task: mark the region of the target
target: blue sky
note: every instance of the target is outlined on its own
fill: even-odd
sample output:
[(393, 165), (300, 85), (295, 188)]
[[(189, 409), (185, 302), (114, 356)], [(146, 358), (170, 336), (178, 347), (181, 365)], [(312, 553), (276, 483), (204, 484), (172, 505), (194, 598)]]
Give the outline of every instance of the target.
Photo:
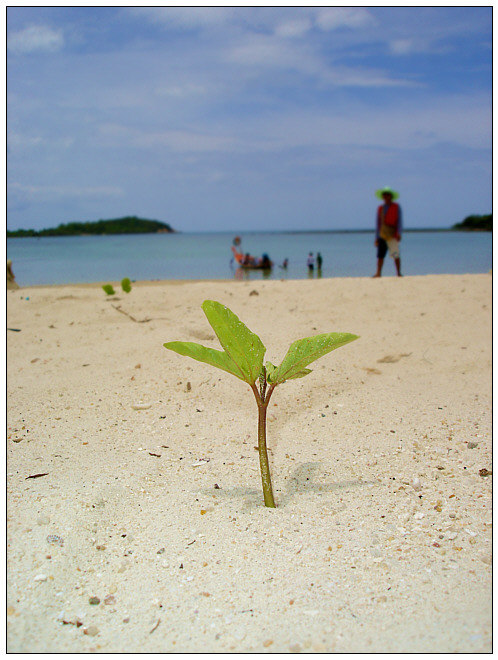
[(387, 184), (399, 191), (406, 227), (447, 227), (471, 214), (491, 213), (492, 177), (492, 9), (487, 7), (8, 7), (7, 12), (7, 228), (48, 228), (62, 223), (134, 215), (166, 221), (179, 231), (266, 230), (368, 228), (374, 225), (375, 190)]

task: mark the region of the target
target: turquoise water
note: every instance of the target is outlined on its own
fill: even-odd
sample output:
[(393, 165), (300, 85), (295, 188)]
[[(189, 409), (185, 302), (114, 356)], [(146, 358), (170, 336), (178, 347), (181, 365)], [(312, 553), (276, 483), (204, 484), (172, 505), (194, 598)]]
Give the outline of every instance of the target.
[[(7, 258), (12, 259), (16, 280), (21, 286), (94, 282), (116, 282), (127, 276), (132, 280), (192, 279), (260, 279), (265, 276), (260, 271), (242, 272), (231, 263), (231, 246), (234, 235), (230, 233), (197, 233), (193, 234), (158, 234), (103, 236), (22, 238), (7, 238)], [(265, 251), (276, 264), (268, 279), (306, 279), (308, 275), (306, 261), (309, 252), (321, 252), (323, 259), (322, 277), (347, 277), (370, 276), (375, 272), (376, 258), (373, 232), (344, 233), (326, 232), (296, 233), (241, 233), (243, 251), (260, 257)], [(483, 273), (492, 268), (492, 234), (477, 232), (415, 232), (405, 231), (401, 245), (402, 273), (408, 275)], [(383, 275), (394, 276), (394, 266), (391, 259), (386, 258)], [(288, 269), (284, 270), (278, 267), (286, 257), (289, 261)]]

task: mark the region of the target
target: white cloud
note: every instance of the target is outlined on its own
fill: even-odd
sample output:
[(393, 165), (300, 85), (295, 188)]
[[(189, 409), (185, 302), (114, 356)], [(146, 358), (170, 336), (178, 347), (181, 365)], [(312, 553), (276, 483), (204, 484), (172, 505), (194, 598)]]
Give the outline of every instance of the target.
[(312, 28), (312, 21), (306, 17), (300, 19), (284, 21), (276, 27), (275, 32), (276, 36), (286, 38), (291, 38), (300, 37), (307, 33)]
[(72, 185), (44, 186), (26, 185), (18, 183), (10, 183), (7, 187), (9, 197), (13, 196), (16, 201), (20, 198), (28, 199), (31, 201), (36, 201), (51, 200), (55, 197), (103, 198), (121, 196), (125, 193), (120, 187), (114, 186), (76, 186)]
[(406, 107), (406, 103), (394, 109), (358, 109), (336, 116), (328, 116), (312, 111), (300, 112), (273, 120), (259, 129), (263, 138), (271, 136), (273, 143), (277, 148), (351, 146), (378, 148), (406, 149), (413, 152), (443, 143), (452, 144), (474, 149), (491, 149), (491, 113), (489, 109), (489, 100), (481, 96), (472, 99), (454, 96), (447, 99), (441, 99), (433, 106)]
[(200, 85), (187, 83), (183, 84), (171, 85), (161, 85), (156, 88), (155, 94), (160, 97), (167, 97), (181, 99), (187, 99), (194, 96), (199, 96), (206, 93), (206, 88)]
[(242, 123), (233, 120), (214, 123), (198, 130), (178, 129), (161, 130), (144, 127), (131, 127), (124, 124), (106, 124), (101, 126), (98, 135), (98, 143), (104, 146), (131, 147), (153, 152), (157, 150), (187, 155), (227, 155), (231, 157), (240, 154), (281, 154), (295, 149), (318, 150), (318, 153), (338, 146), (371, 149), (387, 148), (406, 150), (413, 153), (444, 143), (475, 149), (491, 149), (491, 119), (488, 100), (482, 97), (471, 99), (455, 96), (446, 100), (440, 99), (434, 107), (428, 105), (412, 108), (404, 102), (399, 107), (378, 109), (357, 107), (334, 114), (324, 114), (321, 109), (304, 109), (248, 118)]
[(366, 8), (352, 7), (329, 7), (317, 10), (316, 20), (317, 26), (323, 30), (332, 30), (343, 27), (356, 28), (366, 27), (374, 24), (375, 20)]
[(9, 148), (22, 148), (27, 147), (29, 148), (38, 145), (42, 144), (42, 137), (38, 135), (39, 136), (33, 136), (16, 133), (9, 133), (7, 139)]
[(392, 53), (402, 55), (409, 54), (414, 51), (414, 44), (412, 39), (397, 39), (389, 42), (389, 48)]
[(209, 7), (198, 6), (194, 7), (133, 7), (127, 8), (133, 15), (144, 18), (154, 23), (166, 26), (187, 28), (188, 29), (200, 27), (210, 27), (224, 24), (229, 22), (237, 8), (231, 7)]
[(107, 140), (110, 144), (122, 146), (125, 144), (143, 149), (165, 148), (171, 151), (182, 153), (221, 152), (231, 152), (235, 150), (236, 140), (229, 136), (223, 135), (212, 135), (202, 131), (172, 130), (157, 131), (142, 129), (130, 128), (124, 125), (114, 124), (105, 124), (100, 127), (99, 132), (102, 140)]
[(47, 26), (39, 25), (32, 25), (18, 32), (11, 33), (7, 40), (7, 47), (9, 51), (15, 54), (25, 54), (39, 51), (46, 52), (55, 52), (61, 49), (64, 44), (64, 36), (60, 30), (55, 30)]
[(262, 31), (272, 32), (280, 37), (292, 38), (301, 36), (309, 32), (314, 25), (324, 32), (344, 28), (359, 29), (376, 25), (376, 20), (366, 8), (358, 7), (262, 7), (216, 6), (162, 7), (130, 7), (125, 10), (136, 16), (165, 27), (182, 29), (228, 27), (238, 26), (245, 33), (258, 33)]
[(418, 87), (420, 85), (411, 81), (391, 77), (386, 73), (379, 70), (356, 67), (337, 67), (330, 67), (324, 76), (324, 80), (330, 84), (343, 87), (361, 87), (366, 88), (389, 87)]
[(438, 46), (429, 39), (413, 38), (399, 38), (388, 42), (388, 46), (391, 53), (395, 55), (407, 55), (430, 52), (440, 53), (444, 50), (442, 46)]
[(327, 62), (317, 53), (313, 52), (308, 46), (281, 39), (275, 36), (252, 35), (240, 41), (226, 54), (226, 59), (236, 64), (268, 71), (277, 69), (290, 70), (318, 80), (323, 84), (334, 87), (362, 87), (366, 88), (385, 87), (410, 87), (419, 86), (419, 83), (390, 76), (386, 71), (357, 66), (342, 66)]
[(298, 69), (308, 68), (308, 64), (303, 56), (302, 52), (289, 43), (270, 36), (258, 35), (252, 35), (240, 41), (237, 45), (233, 47), (227, 56), (231, 61), (241, 65), (256, 66), (263, 65), (269, 68), (291, 67)]

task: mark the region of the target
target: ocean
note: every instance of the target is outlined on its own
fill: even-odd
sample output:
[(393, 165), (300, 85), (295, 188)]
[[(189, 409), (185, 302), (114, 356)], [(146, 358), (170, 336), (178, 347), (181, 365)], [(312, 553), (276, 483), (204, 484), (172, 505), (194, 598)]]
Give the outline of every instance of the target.
[[(323, 259), (321, 277), (369, 277), (375, 272), (376, 258), (373, 232), (352, 232), (240, 233), (242, 250), (256, 256), (267, 253), (275, 265), (270, 274), (259, 271), (240, 271), (233, 262), (231, 250), (234, 233), (191, 233), (25, 238), (7, 238), (7, 258), (12, 260), (16, 280), (21, 286), (105, 282), (118, 282), (126, 276), (133, 280), (252, 279), (305, 279), (309, 277), (306, 263), (308, 254), (320, 252)], [(405, 230), (401, 244), (402, 274), (408, 275), (484, 273), (492, 268), (492, 234), (487, 232), (421, 231)], [(393, 276), (395, 272), (392, 260), (386, 256), (383, 276)], [(287, 270), (280, 267), (285, 258), (288, 262)], [(315, 268), (314, 277), (319, 277)]]

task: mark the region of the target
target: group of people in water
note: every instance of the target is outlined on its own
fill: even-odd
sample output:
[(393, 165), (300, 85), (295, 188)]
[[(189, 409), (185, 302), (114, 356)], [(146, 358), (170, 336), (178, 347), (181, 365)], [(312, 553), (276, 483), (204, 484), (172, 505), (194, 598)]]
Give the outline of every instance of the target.
[[(232, 251), (233, 255), (232, 264), (234, 260), (240, 269), (255, 269), (262, 270), (267, 272), (272, 270), (274, 264), (267, 253), (263, 254), (261, 258), (250, 255), (250, 253), (245, 253), (241, 250), (237, 250), (242, 240), (237, 235), (233, 242)], [(313, 253), (311, 251), (308, 256), (307, 263), (308, 273), (309, 277), (313, 277), (316, 263), (318, 277), (321, 277), (323, 260), (321, 254), (317, 252), (316, 261)], [(289, 264), (288, 258), (285, 258), (279, 268), (286, 270)]]
[(240, 266), (248, 268), (256, 268), (266, 270), (273, 268), (273, 263), (269, 257), (267, 253), (263, 254), (261, 258), (254, 257), (248, 253), (243, 255), (242, 259), (238, 262)]

